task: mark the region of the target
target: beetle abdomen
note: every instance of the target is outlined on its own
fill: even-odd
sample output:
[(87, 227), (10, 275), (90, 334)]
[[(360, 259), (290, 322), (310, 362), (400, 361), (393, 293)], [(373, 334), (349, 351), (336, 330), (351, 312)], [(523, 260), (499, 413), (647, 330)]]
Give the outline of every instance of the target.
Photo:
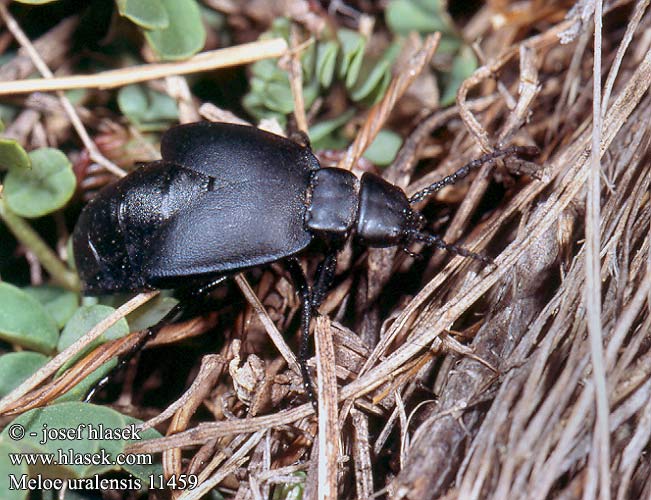
[(123, 179), (103, 189), (83, 210), (73, 234), (74, 253), (78, 271), (84, 285), (84, 292), (89, 295), (142, 290), (153, 286), (149, 281), (149, 263), (153, 249), (152, 245), (161, 229), (179, 214), (193, 205), (198, 197), (207, 190), (209, 179), (201, 174), (164, 162), (154, 162), (142, 167)]
[(213, 190), (203, 194), (201, 200), (184, 211), (183, 216), (176, 217), (158, 231), (153, 245), (156, 250), (149, 262), (149, 271), (152, 282), (159, 280), (168, 282), (169, 278), (200, 274), (225, 273), (276, 261), (299, 252), (311, 242), (312, 236), (303, 225), (304, 214), (306, 210), (303, 199), (305, 189), (297, 190), (290, 180), (282, 182), (272, 177), (244, 183), (214, 181)]
[(163, 136), (162, 147), (163, 160), (145, 166), (101, 191), (83, 211), (74, 232), (74, 247), (77, 266), (87, 294), (96, 295), (121, 291), (140, 291), (147, 288), (176, 287), (187, 282), (188, 278), (218, 275), (279, 260), (300, 252), (312, 241), (312, 234), (304, 225), (311, 174), (320, 166), (309, 149), (278, 136), (250, 127), (205, 122), (174, 127)]

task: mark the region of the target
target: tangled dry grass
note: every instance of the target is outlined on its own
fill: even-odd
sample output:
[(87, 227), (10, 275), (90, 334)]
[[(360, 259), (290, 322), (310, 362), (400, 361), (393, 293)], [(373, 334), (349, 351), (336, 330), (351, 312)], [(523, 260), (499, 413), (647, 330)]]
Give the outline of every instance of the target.
[[(479, 269), (475, 262), (457, 258), (438, 271), (419, 293), (383, 325), (380, 341), (370, 352), (337, 324), (322, 320), (316, 328), (333, 331), (338, 373), (345, 380), (337, 395), (344, 404), (330, 413), (330, 439), (320, 441), (318, 464), (308, 470), (308, 490), (314, 492), (330, 480), (341, 496), (368, 498), (378, 489), (395, 498), (595, 498), (642, 498), (651, 495), (647, 449), (651, 433), (648, 347), (649, 319), (649, 136), (648, 119), (651, 52), (647, 40), (651, 21), (646, 2), (613, 4), (605, 7), (602, 45), (605, 81), (600, 146), (601, 211), (599, 221), (599, 275), (586, 284), (586, 182), (591, 178), (593, 39), (591, 15), (580, 19), (581, 9), (531, 37), (521, 37), (553, 16), (543, 8), (539, 14), (532, 3), (496, 30), (497, 14), (486, 6), (467, 26), (467, 38), (481, 38), (485, 63), (460, 90), (457, 108), (432, 114), (415, 129), (386, 177), (414, 192), (494, 145), (509, 142), (539, 145), (543, 169), (526, 186), (513, 186), (512, 196), (478, 224), (471, 237), (475, 250), (488, 249), (497, 255), (495, 269)], [(410, 183), (418, 152), (433, 129), (443, 125), (456, 130), (455, 140), (436, 172)], [(596, 405), (599, 379), (594, 377), (588, 318), (596, 312), (603, 343), (602, 359), (608, 412), (606, 440), (598, 427)], [(452, 240), (464, 230), (488, 185), (488, 167), (474, 181), (445, 235)], [(385, 285), (395, 256), (391, 251), (370, 251), (366, 294), (370, 299)], [(184, 434), (198, 440), (225, 434), (227, 424), (205, 424)], [(310, 410), (305, 407), (277, 414), (275, 424), (293, 421)], [(261, 433), (273, 420), (260, 416), (252, 429)], [(591, 309), (586, 300), (596, 291), (601, 310)], [(439, 268), (441, 255), (434, 255), (425, 273)], [(350, 460), (339, 465), (335, 441)], [(378, 457), (390, 457), (391, 467), (380, 465)], [(433, 388), (431, 397), (423, 397), (422, 385)], [(467, 100), (469, 90), (476, 89), (475, 98)], [(346, 380), (352, 370), (358, 378)], [(579, 6), (589, 11), (589, 1)]]
[[(483, 130), (491, 130), (490, 137), (510, 137), (509, 123), (525, 121), (513, 114), (524, 108), (529, 115), (519, 134), (542, 146), (546, 169), (543, 179), (532, 182), (478, 228), (476, 237), (488, 243), (496, 238), (510, 241), (497, 260), (498, 270), (486, 275), (443, 270), (417, 298), (410, 341), (429, 343), (431, 332), (443, 332), (470, 311), (482, 319), (473, 319), (473, 352), (496, 368), (497, 374), (477, 360), (453, 356), (443, 361), (435, 379), (437, 401), (419, 410), (420, 425), (403, 433), (406, 442), (401, 471), (390, 484), (397, 497), (434, 498), (443, 495), (462, 498), (500, 498), (593, 497), (642, 498), (651, 495), (645, 453), (649, 438), (648, 334), (649, 330), (649, 206), (648, 107), (649, 55), (637, 40), (648, 30), (647, 4), (639, 1), (631, 12), (605, 9), (605, 22), (612, 29), (603, 31), (603, 68), (610, 68), (605, 88), (615, 82), (610, 100), (604, 100), (601, 145), (601, 216), (599, 222), (599, 273), (592, 282), (600, 284), (597, 322), (602, 332), (608, 409), (607, 446), (596, 424), (596, 393), (588, 325), (590, 309), (585, 300), (592, 291), (586, 281), (586, 181), (589, 177), (592, 134), (592, 30), (588, 22), (573, 43), (542, 46), (550, 31), (519, 43), (520, 63), (519, 102), (510, 110), (500, 102), (478, 116)], [(538, 86), (537, 95), (520, 108), (528, 86)], [(525, 67), (530, 49), (534, 51), (534, 70)], [(516, 93), (516, 85), (504, 85)]]

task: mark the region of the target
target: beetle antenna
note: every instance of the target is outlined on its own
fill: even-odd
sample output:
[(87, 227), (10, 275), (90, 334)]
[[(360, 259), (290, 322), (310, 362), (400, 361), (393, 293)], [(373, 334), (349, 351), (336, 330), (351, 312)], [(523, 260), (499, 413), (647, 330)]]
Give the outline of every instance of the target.
[(427, 244), (426, 245), (445, 250), (452, 253), (466, 257), (472, 258), (480, 261), (490, 266), (494, 266), (494, 261), (488, 257), (471, 251), (463, 247), (447, 243), (439, 236), (432, 234), (420, 232), (413, 232), (412, 235), (413, 240)]
[(471, 161), (453, 173), (419, 191), (409, 198), (409, 203), (413, 204), (422, 200), (428, 196), (444, 187), (455, 183), (464, 178), (473, 171), (487, 163), (491, 163), (500, 158), (517, 155), (527, 157), (534, 156), (539, 153), (538, 148), (525, 146), (512, 146), (507, 148), (491, 152)]

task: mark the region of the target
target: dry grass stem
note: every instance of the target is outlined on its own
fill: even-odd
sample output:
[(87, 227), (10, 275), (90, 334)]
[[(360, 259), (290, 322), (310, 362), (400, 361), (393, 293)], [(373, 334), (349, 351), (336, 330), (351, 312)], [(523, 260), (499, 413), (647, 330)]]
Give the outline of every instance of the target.
[(300, 368), (294, 353), (287, 344), (276, 326), (269, 316), (266, 310), (245, 278), (241, 274), (237, 274), (234, 279), (245, 297), (258, 316), (263, 325), (264, 325), (268, 335), (293, 371), (300, 375)]
[(201, 72), (238, 65), (248, 64), (262, 59), (279, 57), (285, 54), (288, 48), (287, 44), (282, 38), (258, 41), (227, 48), (204, 52), (183, 61), (164, 63), (156, 63), (107, 71), (91, 75), (77, 75), (66, 77), (56, 77), (41, 79), (20, 80), (0, 83), (0, 95), (79, 89), (108, 89), (173, 76), (183, 75)]
[(318, 441), (318, 491), (317, 498), (322, 499), (336, 499), (338, 473), (337, 460), (339, 452), (339, 434), (337, 411), (337, 382), (335, 372), (336, 362), (330, 327), (330, 321), (324, 315), (317, 318), (315, 329), (315, 338), (318, 381), (317, 397), (318, 401), (318, 422), (319, 426)]
[(354, 141), (348, 148), (338, 167), (350, 170), (359, 160), (364, 152), (373, 141), (380, 130), (386, 122), (397, 101), (401, 98), (409, 87), (430, 61), (436, 51), (441, 37), (440, 32), (426, 37), (418, 51), (411, 56), (409, 60), (408, 69), (393, 77), (385, 94), (380, 101), (371, 108), (361, 130), (357, 133)]

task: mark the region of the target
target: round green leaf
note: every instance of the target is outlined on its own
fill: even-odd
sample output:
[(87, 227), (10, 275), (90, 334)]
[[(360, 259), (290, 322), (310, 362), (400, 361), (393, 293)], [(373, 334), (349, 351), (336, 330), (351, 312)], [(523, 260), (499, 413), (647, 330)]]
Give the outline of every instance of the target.
[(196, 0), (160, 0), (168, 15), (169, 23), (166, 28), (148, 31), (145, 32), (145, 37), (152, 48), (162, 59), (171, 60), (184, 59), (194, 54), (202, 49), (205, 43), (206, 35)]
[(145, 86), (136, 84), (123, 87), (118, 94), (118, 105), (123, 114), (131, 121), (141, 129), (163, 127), (169, 122), (178, 120), (178, 110), (176, 101), (167, 95), (153, 90)]
[(289, 84), (285, 84), (285, 82), (271, 82), (266, 85), (263, 101), (266, 107), (271, 110), (286, 114), (291, 113), (294, 108), (294, 101)]
[(51, 148), (43, 148), (28, 153), (32, 164), (32, 169), (11, 169), (5, 178), (4, 187), (4, 194), (6, 202), (11, 210), (18, 215), (25, 217), (40, 217), (63, 207), (73, 195), (76, 185), (76, 180), (70, 163), (65, 155), (61, 151)]
[(79, 302), (77, 294), (59, 286), (48, 285), (42, 286), (30, 286), (23, 288), (23, 291), (29, 294), (41, 303), (45, 308), (49, 315), (53, 317), (59, 328), (63, 328), (64, 326), (77, 309)]
[(392, 0), (388, 5), (385, 11), (385, 16), (387, 24), (392, 32), (403, 35), (406, 35), (413, 31), (423, 33), (430, 33), (438, 31), (445, 33), (453, 31), (449, 18), (440, 2), (435, 1), (428, 5), (422, 4), (415, 0)]
[(454, 58), (451, 70), (448, 75), (444, 75), (445, 83), (443, 95), (440, 100), (442, 106), (447, 106), (453, 104), (456, 99), (456, 95), (459, 88), (465, 79), (470, 77), (478, 67), (476, 56), (470, 47), (464, 45)]
[(278, 68), (277, 61), (276, 59), (262, 59), (264, 60), (257, 61), (253, 64), (250, 67), (252, 75), (261, 79), (264, 81), (267, 81), (275, 79), (282, 79), (282, 75), (286, 72), (284, 72)]
[(29, 156), (20, 144), (16, 140), (8, 138), (0, 138), (0, 167), (3, 167), (7, 169), (26, 169), (31, 167), (31, 162)]
[(22, 476), (28, 474), (28, 466), (24, 462), (19, 465), (14, 465), (11, 460), (10, 454), (22, 451), (8, 438), (4, 438), (0, 437), (0, 491), (2, 491), (4, 500), (26, 500), (29, 496), (29, 490), (17, 488), (9, 482), (11, 477), (19, 481)]
[(144, 89), (139, 85), (134, 84), (122, 87), (118, 93), (117, 102), (121, 112), (133, 122), (139, 122), (142, 116), (146, 113), (148, 106), (147, 97)]
[(169, 23), (167, 12), (163, 6), (161, 0), (116, 0), (117, 7), (121, 16), (125, 17), (141, 27), (145, 29), (162, 29), (168, 27)]
[(0, 285), (0, 339), (34, 350), (44, 353), (49, 353), (53, 351), (57, 343), (58, 337), (58, 329), (54, 319), (48, 314), (43, 306), (34, 298), (18, 288), (3, 281)]
[(367, 149), (363, 156), (377, 165), (383, 166), (388, 165), (394, 160), (400, 147), (402, 144), (402, 138), (397, 134), (388, 130), (380, 130), (377, 136), (370, 146)]
[(0, 357), (0, 397), (4, 397), (45, 364), (50, 358), (40, 353), (24, 351), (22, 352), (14, 352), (5, 354)]
[[(58, 350), (62, 351), (68, 347), (85, 334), (98, 323), (114, 312), (114, 308), (105, 305), (95, 304), (96, 305), (84, 306), (79, 307), (67, 323), (62, 332), (57, 346)], [(89, 350), (93, 347), (107, 341), (123, 337), (129, 333), (129, 328), (126, 319), (122, 318), (112, 326), (88, 348)]]
[(178, 300), (172, 297), (159, 295), (131, 313), (126, 318), (131, 332), (141, 331), (157, 323), (178, 304)]

